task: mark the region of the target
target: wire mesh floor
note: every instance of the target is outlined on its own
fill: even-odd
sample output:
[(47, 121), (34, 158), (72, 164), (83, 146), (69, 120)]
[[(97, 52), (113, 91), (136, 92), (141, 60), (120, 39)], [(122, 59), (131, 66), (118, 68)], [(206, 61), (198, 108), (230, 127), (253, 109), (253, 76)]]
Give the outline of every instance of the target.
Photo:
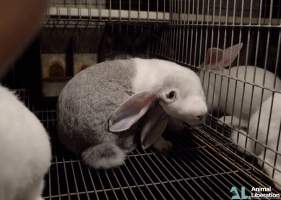
[[(128, 200), (135, 199), (176, 199), (211, 199), (231, 199), (232, 195), (230, 191), (233, 186), (240, 188), (244, 186), (246, 190), (246, 194), (250, 196), (250, 191), (252, 187), (272, 187), (272, 183), (265, 177), (261, 171), (253, 167), (253, 161), (247, 160), (243, 154), (239, 155), (233, 146), (222, 132), (228, 132), (225, 128), (220, 126), (216, 121), (209, 121), (207, 126), (203, 126), (196, 128), (187, 128), (184, 133), (170, 133), (164, 136), (175, 144), (173, 150), (169, 155), (158, 154), (152, 150), (145, 151), (138, 149), (128, 155), (124, 165), (117, 168), (106, 170), (97, 170), (91, 169), (86, 166), (76, 157), (64, 149), (62, 145), (58, 142), (56, 135), (56, 112), (55, 110), (56, 100), (41, 100), (44, 106), (34, 106), (29, 99), (28, 94), (18, 92), (21, 98), (38, 117), (49, 131), (53, 150), (53, 158), (51, 166), (45, 180), (45, 186), (43, 194), (44, 199), (49, 200), (67, 200), (124, 199)], [(272, 192), (280, 193), (273, 188)], [(214, 125), (219, 132), (213, 130)]]
[[(167, 136), (174, 144), (174, 149), (168, 156), (158, 154), (153, 151), (136, 150), (129, 155), (124, 165), (117, 168), (106, 170), (98, 170), (90, 169), (84, 165), (75, 156), (63, 149), (62, 145), (57, 142), (54, 130), (50, 129), (53, 147), (53, 158), (49, 173), (46, 177), (45, 190), (44, 188), (44, 199), (69, 199), (73, 200), (112, 199), (189, 199), (231, 199), (232, 194), (230, 190), (232, 186), (240, 187), (245, 186), (246, 192), (250, 194), (251, 187), (267, 187), (268, 185), (263, 179), (258, 177), (254, 170), (245, 162), (238, 157), (232, 156), (226, 151), (223, 150), (225, 146), (230, 146), (229, 142), (225, 141), (218, 141), (206, 133), (202, 127), (197, 129), (187, 129), (186, 133), (176, 134), (170, 134)], [(55, 122), (55, 112), (50, 111), (39, 116), (45, 124), (50, 127), (50, 122)]]

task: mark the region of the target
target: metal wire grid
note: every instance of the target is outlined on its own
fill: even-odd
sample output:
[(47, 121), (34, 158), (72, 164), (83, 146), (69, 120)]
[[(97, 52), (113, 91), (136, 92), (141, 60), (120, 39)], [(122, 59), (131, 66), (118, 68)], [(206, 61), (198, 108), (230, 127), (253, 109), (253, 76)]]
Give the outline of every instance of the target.
[[(46, 27), (90, 27), (101, 21), (121, 21), (134, 22), (138, 21), (149, 22), (165, 22), (174, 21), (189, 22), (194, 25), (197, 23), (208, 25), (209, 22), (215, 26), (232, 26), (257, 27), (270, 25), (279, 28), (281, 13), (279, 8), (281, 7), (278, 1), (271, 2), (271, 0), (259, 0), (255, 1), (251, 0), (229, 0), (225, 1), (219, 0), (149, 0), (142, 1), (126, 0), (104, 0), (100, 1), (94, 0), (52, 0), (48, 9), (47, 14), (50, 17), (44, 23)], [(271, 11), (272, 5), (274, 5), (272, 10)]]
[(48, 18), (45, 20), (44, 25), (46, 27), (68, 28), (75, 27), (88, 27), (97, 26), (94, 24), (104, 21), (124, 21), (153, 22), (166, 22), (170, 19), (169, 6), (169, 0), (149, 0), (145, 1), (121, 0), (105, 0), (101, 1), (91, 0), (74, 0), (70, 1), (62, 0), (52, 0), (47, 12)]
[[(252, 86), (252, 88), (261, 88), (263, 96), (265, 91), (269, 91), (273, 94), (281, 92), (275, 89), (276, 85), (271, 88), (265, 87), (265, 78), (268, 70), (274, 73), (276, 77), (280, 76), (280, 66), (281, 22), (281, 16), (276, 12), (281, 5), (273, 0), (262, 0), (258, 1), (248, 0), (237, 1), (239, 0), (215, 1), (207, 0), (198, 1), (190, 0), (180, 1), (176, 0), (171, 3), (172, 14), (170, 27), (163, 34), (160, 42), (155, 44), (153, 50), (153, 54), (168, 59), (172, 60), (197, 70), (206, 70), (200, 66), (205, 53), (209, 47), (224, 48), (240, 42), (244, 43), (245, 52), (238, 56), (237, 66), (240, 64), (245, 66), (252, 65), (258, 66), (264, 69), (264, 76), (262, 84), (257, 84), (255, 78), (250, 82), (245, 80), (247, 70), (245, 70), (244, 78), (240, 79), (235, 76), (230, 76), (230, 69), (228, 74), (222, 74), (219, 72), (211, 72), (209, 73), (216, 76), (214, 82), (210, 82), (211, 78), (201, 81), (216, 85), (216, 81), (225, 78), (235, 81), (235, 86), (239, 83), (243, 83), (243, 89), (247, 86)], [(212, 128), (217, 128), (217, 121), (206, 125)], [(214, 97), (213, 93), (206, 91), (208, 98)], [(247, 141), (251, 140), (256, 141), (257, 138), (251, 138), (246, 134)], [(260, 144), (269, 150), (270, 148), (269, 144)], [(229, 103), (226, 99), (226, 102), (219, 102), (226, 107)], [(243, 90), (242, 104), (241, 109), (244, 102), (245, 90)], [(279, 156), (277, 144), (277, 148), (272, 150)], [(209, 116), (216, 119), (213, 112)], [(251, 106), (248, 118), (249, 120), (252, 109)], [(223, 9), (223, 2), (227, 4)], [(233, 115), (233, 111), (226, 114)], [(253, 93), (250, 100), (253, 101)], [(226, 113), (218, 113), (225, 116)], [(270, 132), (267, 132), (267, 139)], [(239, 136), (244, 133), (239, 132)], [(245, 6), (250, 9), (244, 9)], [(239, 120), (241, 123), (241, 114)], [(259, 103), (261, 108), (262, 102)], [(235, 128), (241, 129), (240, 126)], [(271, 164), (272, 167), (277, 168)], [(229, 128), (234, 129), (234, 127)]]
[[(274, 7), (273, 1), (270, 1), (270, 6), (264, 6), (267, 1), (260, 0), (256, 1), (251, 0), (242, 0), (242, 6), (247, 2), (250, 4), (250, 9), (244, 12), (245, 9), (237, 10), (237, 0), (229, 0), (225, 1), (219, 0), (203, 0), (199, 1), (191, 0), (185, 0), (183, 1), (175, 0), (171, 2), (171, 11), (170, 26), (162, 37), (162, 41), (155, 49), (154, 54), (160, 56), (174, 60), (180, 63), (194, 67), (201, 63), (199, 62), (209, 46), (216, 47), (226, 47), (238, 41), (241, 42), (242, 38), (242, 30), (247, 32), (246, 40), (247, 48), (247, 54), (249, 53), (250, 43), (253, 39), (253, 32), (257, 34), (257, 43), (256, 54), (258, 54), (261, 36), (264, 31), (268, 33), (269, 38), (265, 38), (269, 43), (270, 39), (271, 31), (279, 31), (281, 22), (281, 17), (277, 18), (273, 18), (272, 14)], [(255, 12), (253, 10), (253, 5), (258, 5), (259, 10)], [(223, 13), (222, 2), (226, 2), (226, 6), (224, 14)], [(262, 17), (264, 12), (270, 12), (268, 17)], [(248, 57), (243, 64), (248, 64)], [(219, 7), (215, 7), (213, 4), (219, 4)], [(232, 7), (228, 6), (232, 1)], [(239, 10), (241, 14), (236, 14)], [(166, 51), (166, 49), (171, 49), (170, 51)], [(278, 4), (275, 8), (279, 8)], [(214, 7), (216, 9), (210, 9)], [(256, 55), (255, 59), (258, 59)]]
[[(169, 139), (175, 143), (175, 151), (168, 157), (149, 151), (137, 150), (130, 154), (124, 166), (110, 170), (100, 170), (96, 171), (88, 168), (81, 163), (78, 158), (72, 155), (63, 148), (56, 138), (56, 110), (45, 110), (34, 110), (35, 113), (49, 131), (53, 146), (53, 160), (49, 173), (46, 177), (46, 182), (44, 194), (44, 199), (186, 199), (187, 197), (191, 199), (223, 199), (230, 198), (229, 189), (234, 185), (238, 186), (243, 185), (248, 189), (252, 186), (267, 186), (249, 165), (239, 158), (231, 157), (222, 148), (231, 144), (221, 136), (221, 138), (212, 136), (205, 132), (203, 128), (194, 130), (190, 129), (179, 135), (168, 135)], [(25, 90), (17, 90), (18, 93), (25, 102), (30, 102), (29, 92)], [(36, 105), (28, 105), (32, 108), (40, 108)]]
[[(248, 194), (252, 186), (268, 187), (269, 185), (264, 182), (259, 174), (245, 162), (223, 150), (226, 145), (231, 145), (226, 141), (223, 143), (216, 141), (215, 137), (208, 135), (200, 129), (187, 129), (186, 133), (170, 136), (175, 145), (175, 149), (170, 156), (159, 155), (151, 151), (137, 150), (130, 154), (124, 165), (120, 167), (108, 170), (96, 170), (90, 169), (83, 165), (76, 157), (65, 151), (59, 143), (52, 137), (54, 146), (53, 151), (53, 160), (49, 173), (46, 177), (46, 182), (44, 194), (45, 199), (231, 199), (230, 187), (235, 186), (239, 187), (242, 185), (246, 187)], [(53, 121), (52, 117), (50, 115), (47, 120)], [(51, 135), (56, 133), (52, 132)]]
[[(262, 174), (243, 159), (237, 157), (235, 153), (227, 148), (232, 148), (232, 144), (219, 134), (207, 127), (200, 127), (195, 129), (187, 128), (185, 133), (170, 133), (165, 136), (175, 144), (174, 150), (168, 157), (151, 151), (136, 150), (129, 155), (124, 165), (120, 167), (108, 170), (96, 170), (90, 169), (82, 164), (79, 159), (64, 149), (57, 139), (56, 128), (56, 117), (55, 104), (53, 100), (49, 98), (44, 100), (45, 105), (32, 105), (27, 102), (32, 102), (29, 91), (23, 89), (16, 92), (19, 96), (34, 112), (48, 130), (51, 138), (53, 157), (51, 166), (45, 180), (44, 199), (118, 199), (231, 199), (230, 187), (235, 186), (239, 188), (242, 184), (246, 189), (249, 194), (252, 186), (259, 187), (268, 187), (272, 183), (265, 181)], [(46, 107), (51, 109), (41, 109)]]
[[(269, 6), (263, 6), (265, 1), (260, 0), (255, 2), (246, 0), (242, 1), (243, 5), (247, 2), (251, 5), (249, 11), (237, 10), (237, 1), (233, 0), (224, 1), (220, 0), (215, 1), (207, 0), (196, 1), (188, 0), (180, 1), (176, 0), (171, 2), (171, 7), (172, 13), (170, 28), (162, 37), (163, 43), (156, 49), (160, 52), (155, 52), (162, 56), (190, 65), (197, 64), (203, 55), (207, 48), (207, 44), (212, 44), (213, 47), (226, 47), (227, 43), (233, 44), (233, 40), (240, 36), (239, 40), (241, 43), (241, 34), (242, 30), (246, 30), (249, 34), (255, 31), (259, 36), (264, 28), (269, 31), (275, 28), (280, 28), (281, 23), (280, 18), (272, 18), (273, 6), (273, 1), (270, 1), (270, 16), (266, 18), (262, 17), (265, 10), (263, 10)], [(172, 54), (162, 50), (166, 47), (177, 51), (177, 53)], [(253, 5), (259, 5), (260, 10), (253, 16)], [(222, 13), (222, 2), (228, 2), (223, 15)], [(220, 6), (215, 9), (211, 9), (217, 1)], [(251, 42), (253, 36), (250, 35), (248, 39)], [(230, 2), (235, 3), (231, 7), (229, 6)], [(194, 55), (192, 52), (199, 53)], [(236, 13), (240, 11), (241, 15)], [(249, 47), (247, 47), (247, 52), (249, 51)]]

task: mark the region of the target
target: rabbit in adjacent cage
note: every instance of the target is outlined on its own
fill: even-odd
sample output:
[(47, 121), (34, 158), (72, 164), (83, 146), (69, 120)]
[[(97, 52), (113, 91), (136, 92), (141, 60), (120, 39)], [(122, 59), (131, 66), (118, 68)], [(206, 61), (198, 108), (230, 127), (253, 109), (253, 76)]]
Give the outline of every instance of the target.
[[(277, 184), (274, 185), (281, 190), (281, 140), (280, 135), (281, 113), (281, 93), (275, 93), (262, 103), (261, 109), (256, 110), (251, 116), (249, 123), (248, 134), (243, 130), (232, 130), (232, 141), (238, 145), (240, 151), (246, 150), (245, 152), (249, 154), (253, 154), (259, 158), (258, 163), (265, 171)], [(274, 175), (273, 172), (274, 167), (275, 168)]]
[(41, 194), (44, 184), (43, 179), (49, 168), (51, 160), (51, 149), (47, 132), (36, 116), (25, 107), (12, 92), (0, 85), (0, 108), (1, 112), (0, 119), (0, 194), (0, 200), (13, 200), (17, 199), (42, 200)]
[(98, 64), (82, 71), (73, 78), (65, 87), (59, 96), (58, 105), (58, 131), (61, 142), (70, 150), (75, 153), (81, 155), (83, 161), (90, 166), (96, 168), (108, 168), (117, 166), (123, 164), (127, 153), (133, 150), (140, 139), (141, 146), (145, 149), (152, 146), (162, 152), (167, 151), (172, 146), (171, 142), (165, 140), (161, 135), (165, 129), (170, 118), (175, 118), (186, 122), (191, 125), (195, 125), (201, 122), (207, 112), (207, 108), (203, 89), (199, 78), (193, 71), (171, 62), (157, 59), (144, 59), (137, 58), (133, 59), (109, 61)]
[[(248, 132), (248, 136), (251, 138), (257, 138), (257, 142), (259, 142), (255, 144), (251, 139), (250, 144), (252, 141), (252, 146), (256, 145), (256, 149), (251, 151), (257, 155), (259, 159), (258, 163), (262, 166), (266, 173), (273, 177), (273, 179), (279, 185), (275, 184), (275, 185), (280, 191), (281, 189), (281, 150), (280, 146), (281, 146), (280, 134), (281, 114), (281, 93), (277, 93), (273, 95), (265, 101), (263, 102), (260, 113), (258, 109), (251, 117)], [(273, 166), (276, 169), (273, 175)], [(265, 161), (264, 166), (262, 161)], [(278, 151), (279, 155), (275, 152)]]
[[(281, 121), (281, 111), (280, 109), (281, 95), (276, 93), (273, 103), (272, 113), (270, 114), (271, 101), (273, 97), (271, 91), (266, 90), (262, 91), (262, 88), (257, 86), (245, 85), (241, 80), (252, 83), (255, 77), (255, 84), (262, 85), (264, 80), (264, 87), (281, 90), (281, 80), (272, 73), (264, 69), (253, 66), (243, 66), (233, 67), (230, 69), (224, 69), (225, 66), (229, 66), (237, 56), (242, 47), (242, 44), (237, 44), (224, 50), (212, 48), (208, 50), (205, 63), (210, 72), (220, 72), (225, 75), (235, 76), (239, 79), (236, 85), (235, 80), (229, 80), (229, 87), (227, 84), (229, 77), (223, 77), (222, 83), (221, 80), (218, 76), (215, 82), (215, 75), (207, 73), (204, 74), (205, 81), (210, 76), (209, 86), (204, 84), (206, 91), (209, 91), (208, 100), (208, 104), (211, 109), (219, 108), (227, 114), (233, 114), (233, 116), (224, 116), (219, 119), (227, 124), (231, 125), (235, 128), (241, 128), (248, 129), (248, 133), (241, 129), (239, 131), (243, 133), (238, 135), (238, 131), (232, 130), (231, 137), (232, 142), (238, 145), (238, 150), (250, 154), (252, 153), (270, 164), (264, 164), (264, 170), (270, 175), (272, 175), (273, 167), (276, 158), (276, 169), (281, 170), (281, 157), (275, 153), (276, 148), (280, 141), (278, 141), (279, 129)], [(275, 171), (273, 178), (276, 182), (280, 184), (281, 176), (280, 172)], [(258, 135), (257, 140), (258, 142), (256, 151), (254, 149), (254, 140), (256, 137), (256, 132)], [(268, 140), (266, 143), (267, 129), (269, 125), (269, 131)], [(259, 119), (259, 108), (262, 102), (260, 121)], [(224, 110), (224, 103), (226, 100), (226, 95), (228, 95), (227, 101), (227, 105)], [(261, 145), (265, 145), (274, 150), (265, 149)], [(268, 119), (271, 114), (271, 120)], [(266, 73), (265, 80), (264, 78), (265, 72)], [(261, 161), (258, 162), (261, 166)], [(217, 84), (214, 86), (211, 84)], [(240, 115), (240, 109), (242, 113)], [(276, 78), (276, 83), (274, 84)], [(280, 188), (277, 184), (276, 186)]]
[[(267, 90), (263, 90), (261, 86), (273, 89), (281, 90), (281, 81), (278, 77), (274, 86), (275, 78), (275, 74), (256, 66), (237, 66), (226, 69), (224, 68), (231, 65), (238, 55), (242, 47), (242, 43), (240, 43), (223, 50), (218, 48), (211, 48), (206, 51), (205, 64), (206, 71), (201, 70), (200, 75), (205, 91), (207, 97), (208, 107), (211, 110), (219, 109), (224, 114), (231, 115), (241, 120), (232, 120), (232, 126), (238, 126), (240, 122), (240, 126), (246, 128), (249, 116), (259, 108), (260, 104), (271, 96), (271, 92)], [(244, 84), (245, 81), (249, 83)], [(255, 84), (254, 86), (250, 84)]]

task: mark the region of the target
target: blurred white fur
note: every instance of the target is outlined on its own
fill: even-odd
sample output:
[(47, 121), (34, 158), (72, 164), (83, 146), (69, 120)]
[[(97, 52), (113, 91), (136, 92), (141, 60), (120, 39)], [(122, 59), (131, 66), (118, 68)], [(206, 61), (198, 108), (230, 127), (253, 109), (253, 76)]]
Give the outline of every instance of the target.
[(50, 165), (51, 155), (50, 145), (48, 136), (44, 128), (34, 114), (31, 113), (17, 98), (13, 93), (0, 85), (0, 156), (0, 200), (15, 200), (22, 199), (35, 200), (42, 199), (41, 194), (43, 186), (43, 178)]

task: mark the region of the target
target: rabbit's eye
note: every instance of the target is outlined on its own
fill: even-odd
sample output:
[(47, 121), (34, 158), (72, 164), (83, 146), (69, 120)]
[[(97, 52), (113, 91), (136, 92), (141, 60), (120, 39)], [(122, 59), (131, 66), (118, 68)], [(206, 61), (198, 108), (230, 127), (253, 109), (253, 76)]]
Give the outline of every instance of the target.
[(176, 98), (176, 92), (175, 91), (171, 91), (165, 96), (169, 99), (172, 100)]

